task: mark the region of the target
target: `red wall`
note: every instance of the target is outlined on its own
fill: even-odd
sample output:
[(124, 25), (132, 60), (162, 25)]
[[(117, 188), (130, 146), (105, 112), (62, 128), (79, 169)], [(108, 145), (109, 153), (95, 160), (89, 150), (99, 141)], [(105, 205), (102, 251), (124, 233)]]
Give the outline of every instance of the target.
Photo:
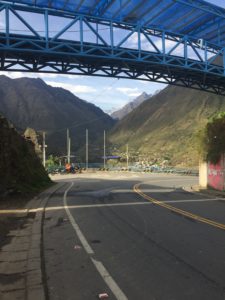
[(222, 157), (219, 163), (215, 165), (210, 163), (208, 163), (208, 186), (218, 190), (224, 190), (225, 186), (225, 178), (224, 174), (225, 168), (224, 157)]

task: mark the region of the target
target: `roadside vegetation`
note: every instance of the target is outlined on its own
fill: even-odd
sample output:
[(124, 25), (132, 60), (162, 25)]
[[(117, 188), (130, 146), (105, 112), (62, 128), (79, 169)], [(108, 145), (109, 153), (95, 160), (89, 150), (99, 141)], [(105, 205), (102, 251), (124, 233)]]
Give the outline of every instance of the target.
[(198, 147), (201, 158), (205, 161), (212, 162), (210, 163), (216, 164), (218, 163), (221, 157), (225, 152), (225, 111), (217, 114), (210, 118), (204, 129), (200, 130), (198, 134)]

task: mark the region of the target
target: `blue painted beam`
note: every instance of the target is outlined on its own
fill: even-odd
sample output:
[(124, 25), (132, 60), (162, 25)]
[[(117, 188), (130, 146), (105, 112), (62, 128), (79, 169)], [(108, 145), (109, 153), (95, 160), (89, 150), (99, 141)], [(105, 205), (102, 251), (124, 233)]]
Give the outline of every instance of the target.
[(121, 14), (123, 11), (131, 1), (132, 0), (127, 0), (123, 2), (123, 5), (120, 0), (120, 4), (119, 7), (116, 12), (113, 13), (112, 18), (113, 19), (117, 20), (118, 22), (118, 14), (119, 16), (119, 20), (122, 21)]
[(159, 11), (155, 14), (150, 17), (147, 21), (144, 21), (143, 25), (146, 26), (151, 25), (149, 24), (154, 24), (154, 23), (157, 18), (158, 17), (164, 12), (170, 8), (174, 5), (174, 2), (170, 3), (164, 7), (163, 8), (163, 9)]
[(184, 5), (187, 6), (187, 5), (202, 11), (216, 15), (225, 19), (225, 9), (222, 8), (215, 5), (209, 3), (205, 1), (199, 0), (172, 0), (176, 2)]
[[(192, 32), (193, 35), (197, 35), (201, 33), (202, 36), (209, 37), (213, 36), (212, 40), (213, 39), (216, 37), (222, 37), (221, 33), (223, 32), (219, 30), (212, 29), (212, 25), (215, 29), (215, 27), (220, 28), (221, 28), (220, 18), (216, 20), (212, 20), (211, 22), (207, 22), (207, 23), (200, 26), (199, 30), (196, 30)], [(225, 21), (224, 19), (224, 23), (225, 25)], [(223, 24), (222, 27), (223, 28), (224, 28)]]
[(209, 29), (212, 30), (217, 22), (218, 19), (217, 19), (213, 16), (207, 18), (200, 17), (198, 21), (195, 21), (193, 25), (191, 27), (190, 25), (185, 27), (184, 32), (185, 33), (186, 33), (193, 36), (203, 36), (205, 31), (205, 30)]
[[(175, 32), (182, 32), (185, 34), (191, 32), (191, 34), (193, 34), (193, 27), (194, 27), (194, 29), (200, 29), (198, 28), (202, 26), (200, 26), (202, 24), (205, 25), (205, 15), (203, 12), (199, 11), (197, 12), (199, 13), (192, 14), (188, 20), (184, 22), (180, 21), (180, 23), (177, 22), (173, 28)], [(193, 24), (195, 25), (198, 23), (199, 25), (200, 22), (200, 25), (197, 26), (199, 27), (193, 25)], [(209, 22), (212, 19), (208, 19)]]
[[(187, 18), (192, 17), (194, 12), (195, 12), (195, 9), (192, 9), (187, 12), (181, 15), (181, 17), (177, 18), (176, 21), (176, 25), (179, 24), (179, 26), (176, 26), (176, 28), (178, 31), (184, 27), (186, 26), (184, 25), (189, 23), (187, 19)], [(169, 22), (169, 24), (167, 20), (165, 20), (166, 24), (167, 27), (168, 25), (168, 28), (175, 27), (173, 26), (174, 24), (174, 20)], [(181, 25), (180, 23), (181, 21)]]
[(144, 10), (142, 14), (139, 15), (139, 17), (142, 21), (142, 25), (144, 21), (144, 18), (143, 20), (144, 16), (148, 14), (154, 9), (158, 6), (161, 0), (157, 0), (155, 3), (155, 4), (152, 5), (148, 8)]
[[(97, 17), (80, 14), (70, 14), (55, 10), (13, 5), (5, 5), (5, 31), (0, 32), (0, 60), (1, 70), (8, 71), (50, 72), (64, 74), (74, 74), (80, 72), (92, 76), (105, 76), (165, 82), (171, 84), (186, 86), (221, 94), (225, 92), (225, 78), (224, 47), (206, 42), (201, 45), (190, 36), (167, 31), (157, 27), (149, 27)], [(19, 12), (22, 10), (42, 14), (45, 21), (45, 32), (38, 35), (32, 25), (27, 23)], [(62, 27), (55, 36), (51, 37), (48, 22), (51, 15), (69, 19), (68, 25)], [(11, 17), (17, 17), (29, 30), (29, 34), (16, 34), (10, 30)], [(80, 35), (79, 40), (63, 39), (62, 35), (68, 32), (71, 26), (77, 22), (79, 23)], [(126, 32), (125, 37), (115, 43), (114, 28)], [(84, 39), (84, 33), (87, 29), (95, 35), (96, 41)], [(218, 57), (222, 57), (222, 65), (215, 65), (215, 59), (208, 60), (209, 54)], [(129, 39), (133, 34), (137, 35), (136, 48), (129, 46)], [(109, 29), (103, 32), (93, 27), (102, 24)], [(142, 36), (145, 36), (145, 43), (149, 43), (149, 48), (143, 48)], [(184, 49), (182, 53), (175, 53), (181, 44)], [(171, 7), (165, 6), (161, 13), (172, 7), (170, 2)], [(203, 56), (198, 53), (199, 49), (205, 52)], [(159, 41), (161, 42), (162, 50), (157, 46)], [(154, 13), (154, 22), (159, 16)], [(16, 13), (10, 15), (9, 10)], [(196, 58), (192, 58), (194, 52)], [(173, 40), (173, 46), (170, 45)]]
[(93, 14), (95, 16), (102, 16), (107, 9), (108, 8), (116, 1), (114, 0), (99, 0), (98, 2), (92, 10), (90, 10), (90, 14)]
[(80, 1), (76, 8), (76, 11), (80, 11), (79, 10), (85, 0), (80, 0)]
[[(130, 18), (134, 18), (134, 14), (136, 14), (139, 8), (142, 7), (145, 1), (138, 1), (140, 2), (136, 2), (138, 3), (128, 12), (126, 16), (126, 20), (128, 20)], [(138, 16), (138, 20), (137, 18), (136, 16), (137, 22), (140, 21), (139, 15)]]

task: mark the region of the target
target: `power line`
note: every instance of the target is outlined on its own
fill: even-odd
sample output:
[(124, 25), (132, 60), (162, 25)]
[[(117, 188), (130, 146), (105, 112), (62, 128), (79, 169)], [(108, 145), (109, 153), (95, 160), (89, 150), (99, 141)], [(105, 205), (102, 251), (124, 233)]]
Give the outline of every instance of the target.
[[(18, 29), (10, 28), (10, 31), (21, 32), (31, 32), (30, 30), (26, 29)], [(71, 33), (80, 32), (80, 30), (68, 30), (64, 32), (66, 33), (70, 32)], [(58, 30), (50, 30), (47, 32), (52, 33), (57, 33), (60, 31)], [(98, 31), (103, 31), (111, 29), (109, 28), (102, 28), (98, 29)], [(36, 32), (41, 33), (45, 33), (45, 30), (35, 30)], [(83, 32), (93, 32), (92, 30), (88, 29), (84, 29)], [(0, 28), (0, 30), (7, 30), (5, 29), (7, 28), (4, 27)]]
[(100, 96), (103, 92), (107, 90), (114, 85), (116, 84), (114, 83), (117, 83), (120, 78), (116, 78), (113, 82), (102, 90), (101, 91), (100, 93), (99, 91), (99, 95), (98, 93), (92, 101), (96, 100), (98, 96)]
[[(78, 123), (78, 124), (75, 122), (73, 123), (69, 126), (68, 126), (54, 130), (51, 130), (47, 132), (49, 133), (53, 133), (62, 131), (73, 128), (88, 124), (92, 123), (105, 118), (105, 116), (101, 116), (103, 117), (100, 117), (90, 120), (83, 122)], [(118, 82), (119, 78), (115, 78), (117, 79), (114, 79), (112, 83), (111, 83), (97, 94), (92, 101), (95, 101), (97, 98), (98, 97), (102, 94), (109, 88), (113, 86)]]
[(53, 133), (63, 131), (67, 129), (69, 129), (81, 126), (81, 125), (85, 125), (91, 123), (92, 123), (98, 120), (106, 118), (104, 117), (106, 116), (101, 116), (103, 117), (99, 117), (88, 121), (78, 123), (78, 124), (74, 122), (73, 124), (72, 122), (72, 126), (68, 126), (54, 130), (51, 130), (47, 132), (49, 133)]

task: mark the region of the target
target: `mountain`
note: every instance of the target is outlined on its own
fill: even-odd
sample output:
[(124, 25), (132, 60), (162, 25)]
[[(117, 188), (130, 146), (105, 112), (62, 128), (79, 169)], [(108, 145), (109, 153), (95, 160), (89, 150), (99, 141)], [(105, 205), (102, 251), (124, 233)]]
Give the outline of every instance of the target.
[(123, 118), (147, 99), (149, 98), (149, 95), (146, 93), (144, 92), (132, 101), (126, 104), (125, 106), (118, 110), (113, 112), (111, 115), (112, 118), (114, 119), (121, 120)]
[[(69, 128), (71, 140), (71, 154), (80, 155), (84, 159), (84, 153), (80, 150), (85, 144), (85, 133), (86, 127), (89, 131), (89, 144), (95, 144), (98, 139), (103, 136), (103, 131), (111, 129), (115, 122), (110, 116), (106, 114), (99, 108), (92, 104), (80, 99), (70, 92), (64, 89), (50, 86), (40, 79), (27, 78), (11, 79), (5, 76), (0, 76), (0, 112), (14, 124), (18, 128), (23, 131), (28, 127), (32, 128), (41, 135), (43, 130), (46, 132), (47, 154), (51, 153), (59, 155), (66, 155), (66, 129)], [(82, 159), (79, 156), (78, 160)]]
[(47, 187), (51, 182), (40, 161), (35, 152), (34, 145), (32, 142), (27, 140), (20, 135), (15, 129), (12, 124), (7, 121), (4, 117), (0, 115), (0, 161), (0, 195), (6, 195), (10, 193), (26, 193), (38, 191), (42, 188)]
[(181, 87), (169, 86), (157, 94), (145, 101), (120, 121), (116, 125), (110, 133), (110, 141), (112, 145), (116, 145), (121, 152), (125, 151), (125, 144), (128, 143), (131, 154), (129, 155), (139, 157), (141, 160), (147, 159), (152, 160), (158, 160), (169, 159), (172, 165), (183, 166), (198, 166), (198, 156), (196, 144), (197, 140), (196, 134), (200, 128), (204, 127), (208, 118), (220, 111), (225, 111), (225, 97)]

